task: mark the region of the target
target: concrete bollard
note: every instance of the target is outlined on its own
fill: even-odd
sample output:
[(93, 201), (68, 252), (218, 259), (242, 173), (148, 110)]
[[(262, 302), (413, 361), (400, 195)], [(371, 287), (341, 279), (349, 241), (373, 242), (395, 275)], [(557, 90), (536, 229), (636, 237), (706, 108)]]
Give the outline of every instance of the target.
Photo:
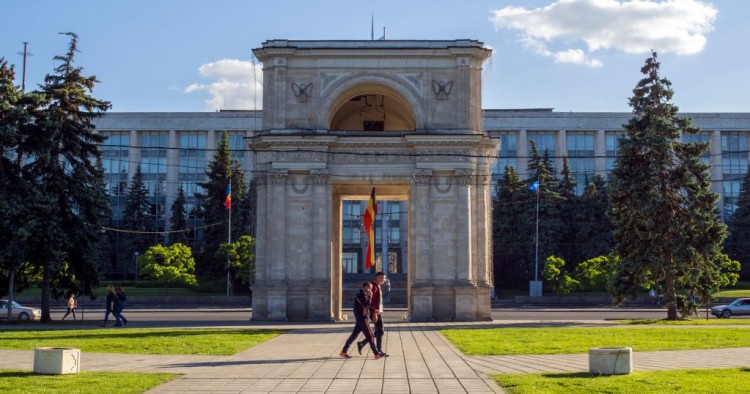
[(594, 374), (605, 375), (613, 375), (628, 374), (632, 372), (632, 348), (593, 348), (589, 350), (589, 372)]
[(33, 372), (39, 374), (76, 374), (80, 372), (80, 349), (56, 347), (40, 347), (35, 349), (34, 356)]

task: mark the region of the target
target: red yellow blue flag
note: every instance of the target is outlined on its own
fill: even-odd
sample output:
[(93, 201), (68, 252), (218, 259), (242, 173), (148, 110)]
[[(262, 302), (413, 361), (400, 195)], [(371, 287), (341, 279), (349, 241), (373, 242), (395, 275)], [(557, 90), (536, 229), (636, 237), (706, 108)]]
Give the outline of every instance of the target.
[(224, 203), (224, 205), (227, 209), (231, 209), (231, 202), (232, 204), (231, 197), (231, 183), (227, 185), (226, 191), (226, 195)]

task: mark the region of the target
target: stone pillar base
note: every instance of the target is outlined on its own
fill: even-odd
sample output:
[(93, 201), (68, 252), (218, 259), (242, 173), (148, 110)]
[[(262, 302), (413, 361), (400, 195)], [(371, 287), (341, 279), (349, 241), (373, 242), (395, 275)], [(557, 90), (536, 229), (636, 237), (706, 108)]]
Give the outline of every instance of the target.
[(33, 372), (39, 374), (52, 374), (56, 375), (65, 374), (76, 374), (80, 372), (80, 350), (73, 348), (47, 347), (35, 348), (34, 355)]
[(632, 348), (594, 348), (589, 350), (589, 372), (594, 374), (605, 375), (613, 375), (628, 374), (632, 372)]

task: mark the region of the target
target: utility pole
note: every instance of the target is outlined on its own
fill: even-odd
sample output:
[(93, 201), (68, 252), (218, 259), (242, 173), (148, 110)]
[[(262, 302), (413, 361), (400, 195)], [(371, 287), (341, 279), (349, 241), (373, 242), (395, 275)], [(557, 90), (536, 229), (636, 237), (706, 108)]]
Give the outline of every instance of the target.
[(26, 73), (27, 61), (27, 57), (33, 56), (33, 54), (29, 52), (28, 51), (28, 42), (23, 42), (24, 48), (23, 52), (16, 53), (23, 56), (22, 77), (22, 93), (25, 93)]

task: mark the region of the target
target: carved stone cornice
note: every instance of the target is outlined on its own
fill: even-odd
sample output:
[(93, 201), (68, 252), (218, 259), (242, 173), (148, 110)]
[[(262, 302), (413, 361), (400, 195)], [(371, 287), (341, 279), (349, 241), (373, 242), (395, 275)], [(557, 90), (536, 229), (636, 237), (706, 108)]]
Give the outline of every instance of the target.
[(415, 161), (423, 163), (426, 162), (461, 162), (463, 163), (472, 161), (470, 150), (464, 149), (420, 149)]
[(429, 185), (432, 181), (432, 177), (433, 171), (429, 169), (415, 169), (413, 175), (414, 183), (418, 185)]
[(464, 186), (473, 184), (476, 174), (473, 169), (456, 169), (454, 175), (454, 182), (458, 185)]
[(285, 170), (279, 170), (275, 169), (268, 172), (268, 180), (270, 184), (275, 185), (286, 185), (289, 179), (289, 173)]
[(325, 162), (328, 158), (328, 153), (320, 151), (274, 151), (272, 154), (272, 158), (273, 162), (293, 162), (297, 163), (302, 162)]
[(324, 185), (328, 184), (330, 174), (328, 170), (311, 170), (308, 178), (311, 184), (316, 185)]
[(411, 155), (400, 153), (379, 153), (376, 151), (370, 150), (367, 152), (360, 152), (356, 153), (352, 152), (330, 152), (330, 158), (329, 162), (338, 164), (342, 163), (365, 164), (408, 164), (413, 163), (414, 159)]

